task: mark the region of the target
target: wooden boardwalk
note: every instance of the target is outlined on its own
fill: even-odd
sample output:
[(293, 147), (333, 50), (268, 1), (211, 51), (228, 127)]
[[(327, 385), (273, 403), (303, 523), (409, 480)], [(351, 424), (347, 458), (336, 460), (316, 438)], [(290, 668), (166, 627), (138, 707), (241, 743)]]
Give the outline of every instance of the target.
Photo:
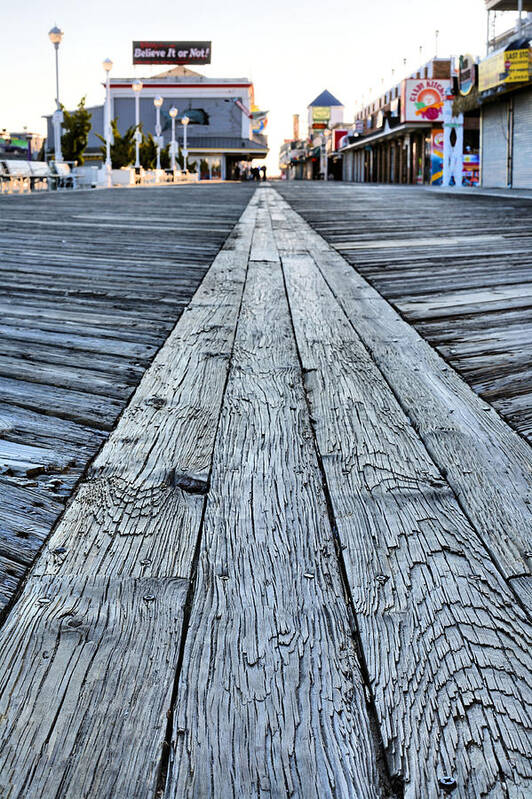
[[(398, 313), (270, 187), (258, 188), (77, 488), (0, 628), (0, 799), (289, 799), (439, 799), (448, 795), (468, 799), (527, 799), (532, 793), (530, 721), (532, 704), (530, 446), (487, 405)], [(222, 214), (237, 213), (248, 198), (239, 187), (212, 187)], [(141, 191), (102, 194), (102, 202), (137, 202)], [(151, 196), (152, 209), (176, 201), (171, 191)]]
[(49, 534), (76, 482), (111, 430), (151, 360), (171, 330), (251, 196), (253, 189), (243, 186), (231, 191), (225, 186), (201, 187), (200, 192), (185, 186), (179, 192), (150, 189), (120, 194), (120, 203), (114, 193), (66, 193), (0, 198), (0, 505), (0, 610), (9, 601), (25, 572)]
[(523, 435), (532, 441), (532, 201), (520, 198), (499, 198), (442, 194), (417, 188), (345, 184), (282, 184), (281, 191), (299, 213), (347, 259), (425, 337), (483, 398), (491, 404)]

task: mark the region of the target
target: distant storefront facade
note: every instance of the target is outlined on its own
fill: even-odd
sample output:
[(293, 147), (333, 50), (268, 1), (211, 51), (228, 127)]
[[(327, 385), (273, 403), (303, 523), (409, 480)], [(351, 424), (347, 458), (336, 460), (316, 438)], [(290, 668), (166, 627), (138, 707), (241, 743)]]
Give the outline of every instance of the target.
[(447, 59), (433, 59), (406, 79), (391, 88), (378, 99), (364, 108), (356, 115), (354, 125), (345, 138), (341, 151), (343, 158), (343, 179), (347, 181), (410, 184), (437, 184), (441, 182), (443, 173), (444, 109), (452, 90), (451, 75), (451, 61)]
[[(256, 159), (264, 159), (268, 152), (266, 136), (254, 131), (252, 110), (254, 103), (252, 82), (247, 79), (221, 79), (207, 78), (183, 66), (178, 66), (159, 75), (143, 79), (139, 100), (139, 117), (143, 132), (155, 135), (156, 113), (154, 97), (162, 96), (161, 119), (162, 135), (165, 147), (171, 139), (171, 119), (168, 111), (174, 106), (179, 110), (176, 125), (176, 139), (182, 148), (184, 143), (184, 132), (179, 120), (186, 115), (189, 119), (187, 145), (190, 163), (195, 163), (202, 178), (233, 178), (239, 164)], [(112, 78), (110, 82), (111, 118), (116, 120), (120, 134), (135, 125), (135, 96), (132, 88), (133, 78)], [(92, 118), (86, 156), (87, 161), (101, 160), (101, 143), (96, 134), (104, 135), (104, 105), (89, 108)], [(54, 141), (50, 118), (48, 124), (48, 141)]]
[(501, 50), (491, 54), (479, 64), (478, 94), (481, 110), (481, 164), (482, 186), (490, 187), (532, 188), (532, 54), (529, 36), (511, 41)]
[(43, 143), (44, 137), (40, 134), (26, 131), (18, 132), (9, 132), (3, 129), (0, 133), (0, 156), (7, 159), (12, 159), (35, 160), (37, 159)]
[(323, 90), (307, 107), (308, 119), (307, 123), (308, 133), (307, 139), (301, 139), (299, 133), (299, 116), (295, 114), (293, 138), (284, 142), (280, 149), (279, 162), (281, 174), (286, 180), (312, 180), (334, 178), (341, 179), (341, 157), (337, 152), (337, 145), (346, 132), (345, 128), (339, 131), (343, 127), (344, 105), (327, 90)]

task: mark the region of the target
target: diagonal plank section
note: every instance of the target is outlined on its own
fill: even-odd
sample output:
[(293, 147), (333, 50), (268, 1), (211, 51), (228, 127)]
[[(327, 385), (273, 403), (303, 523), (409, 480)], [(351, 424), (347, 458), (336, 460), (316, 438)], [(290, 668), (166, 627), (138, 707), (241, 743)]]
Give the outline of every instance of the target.
[[(309, 252), (296, 254), (284, 251), (282, 229), (279, 238), (290, 307), (319, 449), (338, 532), (344, 548), (345, 566), (391, 774), (405, 780), (405, 798), (440, 798), (443, 774), (455, 779), (460, 797), (525, 797), (532, 786), (528, 746), (528, 720), (531, 707), (531, 630), (509, 587), (489, 558), (452, 493), (325, 281)], [(293, 214), (291, 240), (304, 241)], [(283, 214), (274, 215), (274, 233)], [(278, 209), (275, 196), (271, 200), (273, 209)]]
[(144, 378), (136, 394), (95, 463), (91, 475), (76, 494), (35, 567), (0, 634), (0, 716), (4, 728), (0, 748), (0, 794), (7, 799), (30, 799), (86, 797), (151, 799), (155, 793), (182, 633), (183, 613), (199, 534), (214, 443), (247, 267), (257, 205), (252, 201), (191, 303)]
[(406, 323), (381, 295), (295, 213), (277, 194), (272, 210), (277, 239), (285, 252), (310, 251), (346, 316), (354, 327), (421, 438), (431, 457), (455, 493), (462, 507), (505, 577), (510, 580), (524, 605), (530, 610), (530, 570), (532, 562), (532, 478), (530, 446), (511, 430), (492, 408), (479, 398), (410, 325)]
[[(206, 493), (219, 414), (246, 272), (257, 206), (253, 200), (225, 247), (219, 254), (200, 288), (146, 374), (112, 435), (92, 465), (89, 475), (35, 568), (35, 574), (63, 574), (88, 569), (98, 572), (105, 568), (120, 574), (188, 576), (197, 538), (188, 531), (198, 529)], [(175, 533), (181, 527), (186, 533), (176, 542)], [(59, 558), (56, 553), (56, 547), (67, 549)]]
[(213, 464), (211, 487), (207, 504), (191, 620), (177, 693), (170, 772), (165, 796), (169, 799), (284, 797), (352, 799), (384, 797), (377, 771), (377, 753), (367, 715), (364, 691), (353, 640), (311, 431), (280, 267), (267, 213), (259, 213), (251, 256), (271, 260), (251, 260)]

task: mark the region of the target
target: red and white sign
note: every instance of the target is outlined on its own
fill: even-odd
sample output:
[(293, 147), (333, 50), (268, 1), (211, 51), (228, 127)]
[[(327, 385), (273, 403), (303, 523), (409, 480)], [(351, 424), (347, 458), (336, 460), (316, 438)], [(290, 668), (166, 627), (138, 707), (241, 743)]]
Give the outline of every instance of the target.
[(341, 145), (340, 142), (347, 134), (347, 129), (340, 130), (336, 129), (333, 131), (334, 135), (334, 141), (333, 145), (334, 151), (338, 151)]
[(450, 80), (430, 79), (408, 79), (403, 81), (402, 92), (401, 122), (437, 122), (442, 121), (444, 104), (447, 98), (452, 92)]

